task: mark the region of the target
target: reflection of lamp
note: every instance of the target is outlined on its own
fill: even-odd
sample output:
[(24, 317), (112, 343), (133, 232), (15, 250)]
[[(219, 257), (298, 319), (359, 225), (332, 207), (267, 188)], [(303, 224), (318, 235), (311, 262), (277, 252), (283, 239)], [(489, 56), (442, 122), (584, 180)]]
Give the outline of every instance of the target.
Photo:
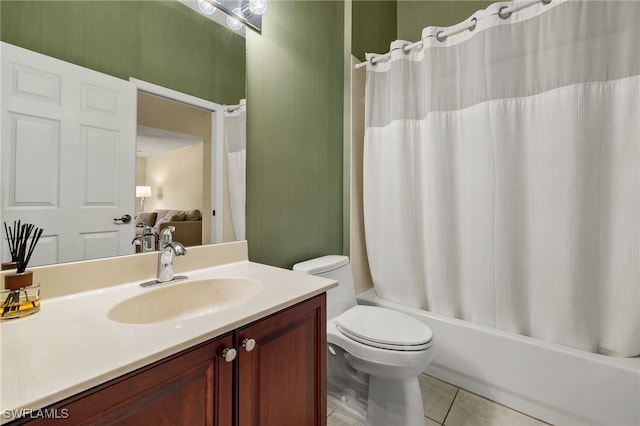
[(149, 186), (136, 186), (136, 196), (137, 198), (141, 198), (141, 212), (145, 212), (145, 197), (151, 197), (152, 193), (151, 192), (151, 187)]

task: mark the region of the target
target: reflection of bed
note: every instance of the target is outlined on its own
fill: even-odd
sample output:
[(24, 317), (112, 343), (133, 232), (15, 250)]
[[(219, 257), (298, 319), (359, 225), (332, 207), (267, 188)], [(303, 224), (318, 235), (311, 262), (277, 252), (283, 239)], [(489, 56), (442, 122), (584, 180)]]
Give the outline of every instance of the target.
[(144, 228), (140, 224), (151, 226), (154, 233), (156, 244), (158, 240), (157, 237), (162, 230), (168, 226), (174, 226), (173, 240), (182, 243), (185, 247), (198, 245), (202, 245), (202, 218), (200, 210), (196, 209), (187, 211), (157, 209), (152, 212), (139, 213), (136, 217), (136, 235), (141, 235)]

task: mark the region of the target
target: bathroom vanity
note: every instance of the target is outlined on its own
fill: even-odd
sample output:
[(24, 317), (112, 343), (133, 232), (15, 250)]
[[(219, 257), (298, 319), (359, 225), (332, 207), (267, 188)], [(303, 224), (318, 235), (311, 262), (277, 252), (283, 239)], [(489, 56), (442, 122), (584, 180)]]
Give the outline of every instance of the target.
[[(33, 416), (64, 418), (64, 424), (269, 425), (295, 424), (318, 425), (326, 423), (326, 332), (325, 291), (335, 285), (333, 281), (242, 260), (212, 267), (184, 272), (190, 280), (149, 289), (134, 282), (44, 300), (39, 314), (12, 322), (2, 323), (2, 423), (13, 419), (5, 413), (31, 409), (32, 414), (14, 423), (47, 424), (52, 420)], [(201, 299), (218, 301), (208, 306), (191, 309), (183, 308), (181, 312), (148, 309), (143, 306), (164, 303), (163, 297), (177, 289), (189, 293), (189, 283), (196, 289), (203, 281), (215, 286), (231, 282), (236, 289), (251, 281), (259, 282), (259, 287), (248, 293), (218, 289), (212, 293), (202, 290)], [(140, 315), (132, 317), (131, 311), (121, 310), (133, 301), (140, 302)]]
[[(130, 373), (48, 407), (60, 416), (69, 414), (64, 424), (157, 425), (283, 425), (287, 424), (320, 425), (326, 416), (324, 381), (326, 354), (324, 338), (326, 321), (324, 313), (325, 298), (323, 293), (289, 308)], [(28, 421), (30, 425), (47, 424), (47, 418)]]

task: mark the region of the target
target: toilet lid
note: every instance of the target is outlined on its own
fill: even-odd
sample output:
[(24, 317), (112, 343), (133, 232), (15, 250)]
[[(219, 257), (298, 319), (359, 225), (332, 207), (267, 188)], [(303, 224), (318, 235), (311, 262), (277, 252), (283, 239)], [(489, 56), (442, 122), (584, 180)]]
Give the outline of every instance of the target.
[(348, 337), (365, 344), (381, 348), (399, 350), (422, 350), (429, 347), (432, 339), (432, 331), (427, 325), (403, 313), (384, 308), (358, 305), (352, 308), (335, 318), (337, 329)]

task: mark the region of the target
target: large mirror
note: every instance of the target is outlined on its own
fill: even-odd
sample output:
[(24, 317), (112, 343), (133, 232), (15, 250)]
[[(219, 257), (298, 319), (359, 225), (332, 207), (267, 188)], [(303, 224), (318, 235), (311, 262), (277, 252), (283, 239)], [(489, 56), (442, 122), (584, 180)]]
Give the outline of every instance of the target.
[[(244, 38), (178, 2), (152, 1), (110, 2), (36, 2), (4, 1), (0, 3), (2, 17), (2, 207), (0, 219), (12, 225), (17, 218), (46, 228), (30, 266), (135, 253), (145, 248), (134, 238), (145, 231), (157, 234), (168, 225), (176, 226), (175, 239), (187, 246), (244, 239), (244, 181), (245, 171)], [(76, 63), (72, 72), (47, 63), (15, 61), (14, 45)], [(106, 52), (107, 57), (99, 66), (86, 48), (106, 49), (109, 42), (130, 36), (132, 23), (140, 43), (126, 52)], [(64, 92), (73, 78), (84, 83), (78, 84), (77, 105), (64, 104), (74, 95)], [(56, 22), (51, 34), (32, 34), (39, 21)], [(69, 44), (81, 32), (99, 32), (102, 37)], [(156, 24), (170, 40), (156, 40), (159, 34), (146, 34)], [(28, 17), (34, 26), (5, 25), (5, 22), (22, 22)], [(0, 250), (3, 261), (9, 256), (4, 242)], [(220, 81), (225, 76), (232, 76), (236, 82)], [(127, 91), (122, 99), (111, 95)], [(175, 49), (194, 50), (185, 54)], [(84, 69), (93, 74), (85, 79)], [(64, 117), (75, 116), (70, 124)], [(78, 13), (86, 20), (77, 22)], [(243, 79), (239, 90), (238, 75)]]

